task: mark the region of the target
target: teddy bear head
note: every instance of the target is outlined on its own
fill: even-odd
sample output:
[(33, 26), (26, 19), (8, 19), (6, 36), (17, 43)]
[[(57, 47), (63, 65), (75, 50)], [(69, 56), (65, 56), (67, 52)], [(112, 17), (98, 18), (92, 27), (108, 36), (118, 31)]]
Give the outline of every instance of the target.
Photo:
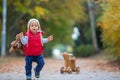
[(21, 52), (23, 52), (23, 48), (24, 48), (20, 40), (20, 34), (17, 34), (14, 41), (11, 42), (11, 47), (9, 51), (11, 53), (17, 50)]
[(16, 36), (16, 41), (20, 41), (20, 35), (18, 33)]

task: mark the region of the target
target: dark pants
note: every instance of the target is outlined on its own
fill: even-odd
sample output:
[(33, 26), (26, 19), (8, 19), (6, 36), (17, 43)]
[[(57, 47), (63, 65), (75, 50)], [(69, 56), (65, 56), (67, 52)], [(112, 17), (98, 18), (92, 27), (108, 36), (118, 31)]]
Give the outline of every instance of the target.
[(26, 76), (31, 76), (32, 62), (36, 62), (37, 64), (37, 66), (35, 68), (36, 72), (39, 73), (40, 73), (40, 72), (43, 67), (45, 63), (43, 57), (43, 55), (39, 55), (41, 56), (26, 56), (25, 60), (26, 62), (25, 68), (26, 72)]

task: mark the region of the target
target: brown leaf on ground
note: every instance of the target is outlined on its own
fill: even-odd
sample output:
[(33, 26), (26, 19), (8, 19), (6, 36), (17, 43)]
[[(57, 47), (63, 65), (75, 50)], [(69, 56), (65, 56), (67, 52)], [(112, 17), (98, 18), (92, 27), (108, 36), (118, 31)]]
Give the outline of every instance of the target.
[(112, 72), (120, 72), (120, 61), (118, 60), (113, 60), (115, 61), (111, 61), (104, 63), (97, 63), (97, 68), (101, 69), (99, 70), (104, 70)]
[[(107, 71), (114, 72), (120, 72), (120, 63), (117, 61), (108, 62), (104, 60), (100, 60), (88, 59), (80, 58), (76, 60), (76, 65), (80, 67), (81, 70), (96, 70), (94, 69)], [(5, 61), (1, 61), (5, 63), (0, 63), (0, 73), (11, 72), (23, 73), (25, 72), (24, 68), (25, 64), (24, 58), (18, 58), (20, 59), (16, 58), (11, 58), (9, 59), (6, 60), (5, 58)], [(61, 67), (65, 66), (64, 65), (64, 60), (60, 60), (49, 58), (45, 58), (45, 62), (46, 62), (44, 69), (48, 72), (50, 73), (51, 72), (59, 72)], [(33, 65), (36, 65), (34, 62)], [(54, 65), (53, 63), (54, 61)]]

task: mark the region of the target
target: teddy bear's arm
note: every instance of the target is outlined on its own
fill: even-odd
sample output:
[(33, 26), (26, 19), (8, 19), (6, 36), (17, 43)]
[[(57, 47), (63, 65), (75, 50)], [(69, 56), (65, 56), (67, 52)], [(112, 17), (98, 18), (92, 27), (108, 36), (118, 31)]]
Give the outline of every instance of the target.
[(16, 41), (12, 41), (11, 44), (12, 46), (15, 45)]

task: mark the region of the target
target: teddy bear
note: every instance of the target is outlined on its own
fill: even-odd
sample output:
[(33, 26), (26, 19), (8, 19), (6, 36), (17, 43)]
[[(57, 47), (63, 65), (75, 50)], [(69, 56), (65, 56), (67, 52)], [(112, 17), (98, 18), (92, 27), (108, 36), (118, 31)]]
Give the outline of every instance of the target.
[(24, 49), (23, 45), (20, 40), (20, 33), (16, 35), (15, 40), (11, 42), (11, 46), (9, 50), (10, 53), (15, 53), (13, 52), (18, 51), (22, 54), (24, 54)]

